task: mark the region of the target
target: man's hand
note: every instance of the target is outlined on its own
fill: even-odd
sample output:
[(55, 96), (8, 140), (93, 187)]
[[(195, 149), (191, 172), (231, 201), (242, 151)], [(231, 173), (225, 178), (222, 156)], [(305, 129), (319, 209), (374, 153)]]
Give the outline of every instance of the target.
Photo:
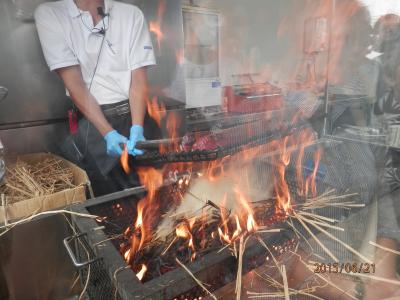
[(134, 156), (138, 155), (142, 155), (144, 153), (143, 150), (135, 149), (136, 143), (140, 141), (145, 141), (145, 139), (143, 135), (143, 127), (139, 125), (134, 125), (131, 127), (130, 134), (130, 138), (127, 144), (127, 149), (129, 154)]
[(107, 144), (107, 154), (111, 156), (121, 156), (122, 152), (121, 144), (127, 144), (128, 141), (127, 138), (119, 134), (116, 130), (112, 130), (105, 135), (104, 138)]

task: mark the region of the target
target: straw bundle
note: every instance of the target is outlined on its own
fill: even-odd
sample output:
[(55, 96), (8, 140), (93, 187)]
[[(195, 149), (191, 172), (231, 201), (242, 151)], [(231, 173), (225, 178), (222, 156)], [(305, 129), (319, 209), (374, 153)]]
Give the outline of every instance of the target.
[(73, 180), (74, 177), (71, 169), (62, 164), (61, 160), (54, 158), (48, 158), (40, 162), (32, 164), (19, 160), (14, 164), (7, 168), (4, 182), (0, 187), (0, 194), (4, 194), (7, 198), (7, 202), (8, 204), (32, 198), (52, 194), (67, 189), (75, 187)]

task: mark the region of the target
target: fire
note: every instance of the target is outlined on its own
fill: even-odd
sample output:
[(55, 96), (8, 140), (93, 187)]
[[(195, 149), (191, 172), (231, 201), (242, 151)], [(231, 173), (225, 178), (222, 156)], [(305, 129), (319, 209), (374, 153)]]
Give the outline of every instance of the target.
[[(244, 211), (241, 215), (235, 214), (234, 219), (236, 228), (232, 235), (230, 235), (228, 224), (232, 218), (227, 219), (225, 210), (221, 208), (220, 212), (221, 214), (221, 224), (218, 228), (218, 233), (222, 242), (230, 244), (236, 241), (241, 235), (246, 233), (243, 231), (241, 223), (246, 225), (247, 234), (248, 233), (252, 233), (256, 231), (258, 227), (253, 214), (253, 211), (248, 201), (242, 193), (236, 188), (235, 191), (236, 199), (237, 203), (240, 207), (239, 211), (242, 209)], [(224, 197), (223, 204), (226, 200), (226, 194)]]
[(305, 190), (306, 196), (308, 195), (310, 187), (311, 187), (311, 193), (314, 198), (315, 196), (316, 198), (317, 194), (316, 177), (318, 170), (321, 157), (322, 153), (322, 151), (323, 150), (319, 149), (318, 150), (314, 152), (314, 167), (313, 171), (306, 179)]
[(146, 198), (149, 202), (153, 202), (154, 199), (156, 194), (157, 189), (163, 184), (163, 171), (158, 170), (154, 168), (140, 168), (138, 169), (138, 173), (140, 180), (141, 184), (145, 186), (148, 192)]
[(165, 118), (166, 114), (166, 109), (164, 104), (162, 103), (159, 104), (158, 101), (157, 97), (153, 97), (153, 98), (148, 100), (147, 106), (147, 110), (149, 115), (157, 124), (161, 129), (161, 123), (164, 118)]
[(146, 231), (144, 226), (143, 225), (143, 203), (141, 200), (138, 205), (138, 214), (134, 227), (134, 231), (131, 237), (131, 247), (124, 253), (124, 257), (127, 262), (130, 263), (132, 259), (136, 254), (143, 246), (147, 236), (146, 235)]
[(248, 215), (247, 222), (247, 231), (250, 232), (255, 232), (257, 229), (257, 225), (253, 215)]
[(276, 176), (274, 176), (274, 183), (275, 191), (277, 199), (277, 208), (285, 212), (289, 212), (291, 208), (291, 198), (288, 185), (287, 184), (285, 176), (286, 168), (290, 162), (290, 158), (291, 152), (287, 148), (288, 138), (290, 137), (286, 137), (280, 141), (276, 141), (273, 146), (277, 149), (278, 153), (273, 159), (274, 165), (276, 168)]
[(321, 158), (322, 153), (322, 149), (318, 149), (314, 154), (314, 169), (311, 178), (311, 182), (312, 194), (315, 198), (317, 195), (316, 177), (319, 166), (319, 165)]
[(232, 243), (231, 242), (230, 237), (229, 239), (229, 234), (225, 233), (224, 234), (219, 226), (218, 228), (218, 232), (220, 237), (222, 241), (228, 244)]
[(313, 139), (312, 133), (311, 130), (304, 130), (300, 132), (298, 140), (301, 141), (304, 141), (299, 144), (300, 148), (298, 152), (297, 158), (296, 161), (296, 169), (297, 189), (297, 193), (301, 196), (307, 196), (307, 192), (304, 190), (308, 189), (305, 186), (303, 174), (303, 160), (305, 148), (305, 142), (312, 141)]
[(164, 37), (164, 35), (161, 29), (161, 25), (160, 23), (151, 21), (149, 24), (149, 31), (155, 34), (157, 39), (158, 47), (158, 49), (161, 49), (161, 41)]
[(236, 229), (232, 236), (232, 240), (234, 240), (238, 237), (239, 237), (242, 231), (240, 224), (239, 218), (236, 214), (235, 216), (236, 225)]
[[(166, 125), (167, 133), (168, 131), (168, 136), (173, 140), (178, 138), (178, 128), (180, 125), (181, 121), (177, 114), (174, 112), (170, 112), (167, 117)], [(172, 151), (179, 152), (180, 150), (180, 146), (178, 142), (174, 142)], [(160, 149), (160, 152), (164, 152), (161, 150), (167, 150), (165, 149)]]
[(125, 250), (124, 257), (126, 261), (130, 261), (130, 257), (131, 249), (128, 249), (126, 252)]
[(253, 214), (253, 211), (249, 203), (249, 202), (241, 192), (236, 188), (235, 189), (236, 199), (238, 200), (238, 204), (240, 204), (245, 210), (248, 215)]
[(129, 263), (136, 254), (142, 249), (145, 242), (151, 239), (152, 235), (152, 226), (158, 216), (159, 204), (153, 203), (157, 189), (162, 185), (163, 181), (162, 173), (153, 168), (140, 169), (138, 169), (138, 174), (142, 184), (146, 186), (148, 191), (147, 196), (139, 201), (137, 207), (137, 216), (134, 225), (134, 231), (131, 238), (130, 252), (125, 257), (128, 263)]
[(163, 17), (165, 13), (166, 9), (166, 5), (165, 0), (161, 0), (159, 5), (157, 13), (157, 17), (156, 21), (150, 21), (149, 24), (149, 31), (155, 34), (157, 41), (159, 51), (160, 49), (161, 51), (161, 42), (164, 38), (164, 34), (162, 30), (162, 25)]
[[(138, 214), (135, 224), (135, 228), (138, 229), (142, 227), (143, 222), (143, 202), (139, 202), (138, 209)], [(141, 203), (142, 205), (140, 205)]]
[(196, 219), (191, 219), (193, 220), (187, 221), (182, 222), (176, 226), (176, 236), (190, 241), (188, 241), (188, 247), (192, 250), (191, 259), (192, 262), (194, 260), (196, 256), (196, 252), (195, 247), (193, 240), (193, 236), (191, 232), (191, 230), (193, 227), (195, 220)]
[[(200, 174), (211, 182), (215, 182), (222, 177), (229, 177), (240, 183), (251, 184), (250, 175), (243, 170), (232, 168), (228, 165), (239, 165), (247, 162), (251, 162), (262, 153), (270, 152), (275, 154), (271, 158), (274, 171), (272, 182), (276, 201), (275, 207), (278, 212), (284, 212), (286, 216), (292, 212), (295, 196), (293, 192), (304, 198), (318, 193), (316, 179), (322, 153), (321, 149), (314, 153), (314, 165), (310, 175), (304, 176), (303, 168), (305, 149), (315, 138), (312, 129), (301, 130), (298, 134), (278, 139), (265, 145), (242, 149), (237, 153), (206, 163), (185, 163), (167, 164), (161, 171), (153, 168), (139, 168), (139, 175), (141, 183), (147, 187), (147, 195), (137, 204), (137, 217), (134, 221), (134, 225), (126, 230), (126, 235), (130, 234), (131, 242), (129, 250), (124, 249), (123, 254), (126, 261), (131, 262), (152, 238), (154, 226), (161, 216), (161, 199), (156, 199), (156, 191), (162, 186), (164, 177), (176, 179), (180, 188), (185, 181), (177, 176), (182, 171), (195, 174)], [(229, 200), (235, 203), (235, 209), (231, 211), (224, 208), (228, 196), (224, 195), (223, 203), (220, 207), (220, 221), (211, 233), (207, 233), (211, 238), (218, 237), (222, 243), (231, 244), (242, 236), (251, 234), (257, 231), (263, 220), (258, 220), (250, 198), (244, 189), (239, 189), (239, 183), (236, 187), (232, 185), (235, 193)], [(157, 98), (148, 99), (147, 111), (160, 128), (166, 129), (169, 138), (177, 140), (181, 121), (178, 114), (166, 111), (165, 105), (159, 103)], [(174, 228), (177, 241), (185, 245), (189, 251), (192, 261), (196, 256), (196, 249), (199, 239), (198, 233), (202, 235), (201, 230), (194, 230), (196, 222), (204, 222), (193, 218), (182, 221)], [(156, 37), (159, 50), (161, 49), (161, 43), (165, 37), (162, 24), (166, 8), (166, 0), (160, 0), (156, 19), (150, 22), (150, 30)], [(341, 35), (332, 46), (333, 56), (329, 63), (333, 74), (338, 63), (340, 50), (344, 41), (343, 36), (343, 29), (335, 26), (338, 20), (333, 20), (333, 26), (332, 40)], [(302, 28), (305, 26), (292, 26), (294, 21), (290, 18), (285, 18), (279, 27), (279, 37), (291, 34), (293, 28)], [(291, 190), (286, 179), (288, 166), (292, 162), (295, 168), (297, 191)], [(329, 17), (331, 1), (323, 1), (323, 4), (310, 14), (310, 17), (317, 16)], [(344, 14), (337, 14), (336, 18), (348, 18), (356, 13), (357, 8), (340, 4), (337, 9)], [(165, 153), (169, 151), (180, 151), (179, 143), (175, 143), (171, 146), (161, 146), (160, 152)], [(177, 64), (184, 64), (183, 48), (175, 52)], [(291, 124), (295, 124), (305, 116), (300, 112), (293, 117)], [(121, 157), (121, 163), (127, 173), (125, 166), (129, 168), (125, 151)], [(138, 278), (142, 279), (147, 268), (143, 263), (141, 271), (137, 274)], [(303, 52), (303, 34), (302, 39), (300, 52)], [(320, 73), (326, 73), (325, 70), (316, 70)], [(201, 236), (202, 242), (208, 237)], [(269, 70), (274, 70), (274, 66), (269, 66)], [(254, 134), (249, 129), (248, 136)], [(269, 186), (269, 182), (265, 182), (265, 187)], [(177, 203), (182, 199), (176, 199)]]
[(129, 155), (126, 144), (124, 147), (124, 149), (120, 158), (120, 162), (122, 166), (125, 173), (128, 174), (130, 173), (129, 160)]
[(178, 224), (176, 228), (176, 236), (181, 238), (188, 239), (190, 236), (189, 228), (188, 228), (186, 223), (183, 222), (183, 223)]
[(141, 281), (143, 278), (147, 270), (147, 268), (145, 264), (142, 264), (141, 270), (136, 274), (136, 277)]

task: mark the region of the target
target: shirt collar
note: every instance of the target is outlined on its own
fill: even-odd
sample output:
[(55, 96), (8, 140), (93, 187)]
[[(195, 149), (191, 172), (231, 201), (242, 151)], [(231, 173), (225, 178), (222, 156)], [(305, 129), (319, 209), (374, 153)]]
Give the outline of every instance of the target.
[[(75, 0), (64, 0), (64, 2), (69, 13), (71, 17), (75, 18), (76, 17), (80, 16), (80, 10), (76, 5), (74, 1)], [(113, 0), (104, 0), (105, 8), (105, 13), (109, 13), (111, 10), (113, 6)]]

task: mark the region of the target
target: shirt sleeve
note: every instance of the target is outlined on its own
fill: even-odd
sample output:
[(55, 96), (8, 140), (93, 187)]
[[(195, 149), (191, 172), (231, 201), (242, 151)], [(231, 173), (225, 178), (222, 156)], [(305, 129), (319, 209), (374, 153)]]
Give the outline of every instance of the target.
[(132, 33), (130, 45), (130, 69), (134, 70), (144, 66), (155, 65), (156, 63), (153, 46), (147, 24), (143, 14), (139, 9), (136, 10)]
[(46, 62), (51, 71), (61, 68), (79, 64), (79, 61), (69, 46), (65, 38), (65, 35), (60, 22), (55, 14), (50, 7), (46, 6), (46, 2), (38, 7), (35, 12), (35, 19), (41, 45)]

